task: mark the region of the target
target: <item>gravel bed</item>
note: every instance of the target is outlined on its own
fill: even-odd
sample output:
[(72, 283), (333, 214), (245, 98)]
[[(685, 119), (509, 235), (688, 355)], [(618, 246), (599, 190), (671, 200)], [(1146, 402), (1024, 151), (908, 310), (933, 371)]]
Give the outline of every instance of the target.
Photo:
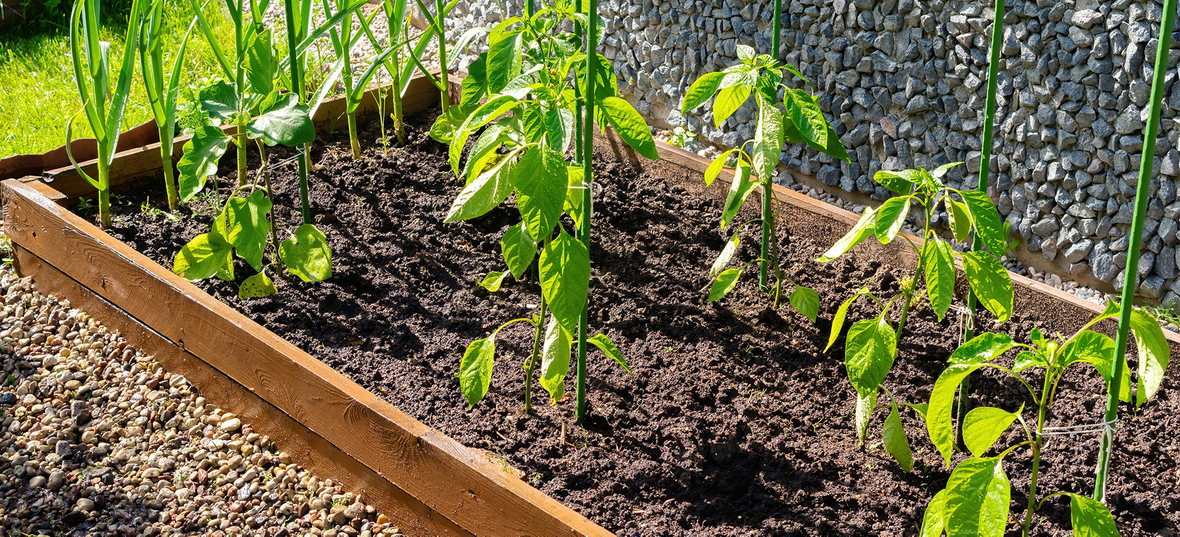
[(0, 369), (0, 535), (248, 535), (393, 536), (401, 534), (381, 514), (332, 480), (311, 475), (249, 424), (210, 403), (180, 375), (174, 375), (82, 311), (71, 308), (68, 302), (35, 292), (30, 279), (18, 279), (8, 265), (0, 269)]

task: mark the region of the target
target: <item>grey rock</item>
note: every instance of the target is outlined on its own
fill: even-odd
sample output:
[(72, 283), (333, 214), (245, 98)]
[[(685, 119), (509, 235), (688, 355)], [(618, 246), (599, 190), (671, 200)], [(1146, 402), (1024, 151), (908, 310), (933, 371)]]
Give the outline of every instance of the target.
[(1139, 285), (1139, 292), (1148, 298), (1157, 299), (1161, 296), (1166, 282), (1163, 278), (1157, 275), (1150, 275)]
[(1154, 272), (1161, 277), (1170, 280), (1177, 276), (1176, 250), (1169, 246), (1163, 247), (1155, 259)]
[(1075, 263), (1080, 261), (1088, 256), (1093, 246), (1093, 242), (1089, 239), (1082, 239), (1069, 246), (1062, 252), (1068, 262)]

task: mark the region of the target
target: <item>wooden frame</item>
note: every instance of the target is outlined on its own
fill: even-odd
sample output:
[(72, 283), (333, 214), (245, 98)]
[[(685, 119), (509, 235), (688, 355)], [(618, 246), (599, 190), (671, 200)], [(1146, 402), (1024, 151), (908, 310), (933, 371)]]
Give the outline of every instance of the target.
[[(12, 240), (19, 273), (33, 276), (39, 287), (91, 312), (175, 373), (184, 375), (213, 402), (248, 420), (258, 432), (274, 438), (301, 464), (331, 476), (384, 511), (403, 532), (412, 535), (473, 535), (602, 536), (610, 533), (504, 471), (501, 466), (410, 417), (301, 350), (67, 210), (64, 206), (94, 190), (71, 169), (56, 169), (45, 175), (3, 181), (4, 231)], [(706, 190), (700, 177), (710, 161), (658, 141), (661, 161), (642, 160), (612, 133), (600, 138), (599, 157), (631, 163), (691, 192), (725, 198), (725, 180)], [(774, 192), (784, 211), (779, 225), (788, 233), (808, 236), (822, 243), (834, 241), (858, 220), (856, 215), (776, 186)], [(1045, 311), (1048, 303), (1057, 324), (1082, 324), (1100, 311), (1099, 306), (1014, 274), (1017, 308)], [(157, 143), (118, 153), (111, 183), (113, 187), (161, 174)], [(901, 244), (882, 245), (869, 240), (852, 255), (910, 269), (918, 265), (915, 255)], [(421, 77), (412, 83), (405, 106), (407, 114), (435, 105), (439, 93)], [(343, 101), (335, 100), (324, 103), (316, 120), (321, 129), (343, 120)], [(374, 92), (367, 93), (360, 115), (375, 110)], [(1166, 332), (1174, 350), (1180, 345), (1180, 336)]]

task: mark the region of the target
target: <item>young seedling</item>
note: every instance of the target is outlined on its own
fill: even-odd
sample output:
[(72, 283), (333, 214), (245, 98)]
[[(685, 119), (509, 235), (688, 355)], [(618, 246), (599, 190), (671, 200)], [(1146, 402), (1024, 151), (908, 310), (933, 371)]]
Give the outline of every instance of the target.
[[(739, 211), (750, 194), (758, 187), (761, 193), (761, 217), (738, 224), (708, 274), (711, 284), (707, 301), (719, 300), (735, 288), (740, 276), (751, 263), (759, 263), (759, 289), (771, 294), (773, 307), (777, 308), (781, 297), (784, 280), (795, 286), (789, 297), (791, 306), (814, 322), (819, 311), (819, 297), (815, 291), (797, 284), (781, 271), (776, 233), (777, 201), (773, 193), (773, 179), (784, 141), (791, 143), (804, 143), (821, 152), (849, 162), (849, 156), (838, 137), (824, 116), (815, 98), (805, 90), (783, 85), (784, 71), (807, 82), (795, 67), (778, 61), (779, 43), (778, 32), (772, 32), (772, 55), (757, 55), (754, 49), (745, 45), (737, 45), (738, 62), (722, 71), (704, 74), (689, 87), (682, 104), (682, 115), (698, 107), (713, 97), (713, 121), (718, 128), (752, 96), (758, 108), (755, 137), (715, 158), (705, 172), (705, 185), (711, 185), (732, 157), (736, 159), (734, 177), (721, 217), (721, 226), (724, 230)], [(739, 246), (741, 229), (750, 224), (759, 224), (761, 228), (761, 256), (736, 268), (726, 269)], [(781, 0), (776, 0), (772, 28), (780, 28)], [(773, 289), (768, 282), (768, 269), (772, 265), (776, 279)], [(781, 87), (784, 95), (782, 103), (777, 98)]]
[[(554, 6), (541, 9), (533, 16), (507, 18), (488, 33), (489, 52), (480, 56), (463, 82), (463, 100), (439, 118), (430, 135), (450, 145), (449, 156), (453, 170), (466, 184), (448, 211), (447, 222), (478, 218), (514, 194), (522, 221), (507, 229), (500, 244), (508, 270), (489, 274), (481, 284), (495, 292), (509, 274), (520, 280), (535, 262), (542, 293), (541, 314), (508, 322), (529, 322), (536, 330), (533, 353), (525, 362), (525, 407), (530, 410), (532, 375), (540, 368), (541, 383), (554, 401), (564, 396), (564, 380), (569, 369), (573, 335), (587, 336), (584, 314), (589, 294), (590, 259), (587, 243), (571, 234), (560, 222), (563, 213), (568, 214), (578, 235), (585, 240), (590, 223), (588, 196), (591, 185), (588, 159), (580, 166), (567, 161), (564, 154), (575, 140), (575, 116), (578, 100), (569, 80), (592, 85), (586, 108), (588, 116), (597, 107), (600, 126), (609, 123), (631, 147), (648, 158), (658, 158), (653, 138), (642, 117), (624, 100), (616, 96), (617, 82), (609, 61), (596, 52), (587, 76), (586, 55), (579, 51), (577, 36), (557, 31), (565, 20), (588, 24), (587, 14), (576, 12), (567, 0), (559, 0)], [(470, 406), (479, 402), (489, 389), (495, 352), (495, 338), (503, 325), (486, 338), (476, 340), (467, 348), (460, 366), (460, 387)], [(585, 339), (626, 369), (626, 361), (608, 336), (600, 334)], [(461, 158), (468, 139), (482, 129), (464, 163)], [(583, 159), (588, 155), (593, 132), (586, 132)]]
[(687, 130), (682, 127), (675, 127), (670, 138), (669, 144), (682, 149), (695, 140), (697, 134)]
[[(1006, 252), (1008, 246), (997, 210), (985, 193), (948, 188), (940, 181), (948, 171), (961, 163), (950, 163), (929, 172), (924, 169), (876, 172), (873, 179), (897, 195), (876, 208), (867, 208), (853, 228), (816, 261), (827, 262), (840, 256), (871, 236), (886, 245), (901, 236), (919, 257), (919, 265), (914, 276), (901, 279), (901, 293), (884, 303), (864, 287), (842, 304), (834, 317), (826, 351), (834, 344), (843, 327), (849, 307), (860, 297), (868, 296), (880, 307), (880, 314), (875, 318), (857, 321), (849, 329), (845, 345), (845, 359), (849, 380), (857, 393), (856, 420), (859, 442), (863, 445), (882, 384), (897, 356), (897, 345), (912, 307), (922, 298), (927, 299), (940, 322), (946, 314), (954, 298), (956, 275), (955, 256), (961, 259), (969, 287), (983, 306), (1002, 323), (1010, 317), (1013, 305), (1013, 287), (1010, 277), (998, 258)], [(957, 242), (966, 240), (974, 233), (989, 250), (958, 253), (931, 229), (932, 214), (941, 204), (950, 216), (952, 234)], [(897, 415), (899, 404), (887, 390), (891, 401), (884, 431), (886, 448), (907, 440)], [(923, 209), (924, 223), (921, 245), (900, 232), (913, 202)], [(908, 471), (913, 463), (890, 448), (890, 452)], [(894, 306), (899, 300), (901, 305), (897, 322), (892, 321)], [(925, 289), (918, 289), (918, 274), (924, 275)]]
[[(100, 41), (100, 0), (77, 0), (72, 11), (69, 31), (72, 63), (83, 111), (97, 143), (97, 178), (93, 178), (82, 169), (73, 157), (71, 150), (73, 116), (67, 121), (66, 144), (67, 155), (77, 172), (98, 191), (99, 224), (103, 227), (109, 226), (111, 221), (110, 198), (110, 168), (114, 157), (134, 74), (134, 52), (145, 11), (145, 0), (134, 0), (128, 20), (123, 51), (120, 57), (112, 58), (109, 52), (110, 42)], [(112, 87), (112, 60), (118, 60), (120, 69)]]
[[(1070, 498), (1072, 527), (1075, 535), (1119, 535), (1112, 516), (1102, 503), (1083, 495), (1061, 491), (1037, 498), (1037, 481), (1047, 435), (1103, 431), (1114, 424), (1104, 421), (1093, 425), (1046, 427), (1066, 370), (1073, 364), (1091, 363), (1104, 378), (1108, 393), (1124, 402), (1130, 402), (1132, 394), (1130, 376), (1123, 356), (1116, 357), (1123, 365), (1121, 378), (1113, 378), (1111, 371), (1117, 352), (1114, 339), (1089, 329), (1098, 322), (1120, 316), (1120, 304), (1108, 302), (1105, 311), (1068, 339), (1047, 339), (1037, 328), (1031, 331), (1029, 344), (1016, 343), (1010, 336), (986, 332), (966, 342), (951, 355), (950, 364), (935, 383), (925, 415), (928, 434), (949, 467), (955, 447), (955, 435), (952, 419), (955, 395), (961, 381), (973, 372), (987, 367), (999, 371), (1018, 382), (1029, 394), (1036, 411), (1036, 421), (1030, 425), (1023, 416), (1024, 405), (1013, 411), (992, 407), (975, 407), (965, 416), (962, 426), (963, 440), (972, 457), (960, 462), (952, 472), (945, 489), (935, 495), (926, 509), (921, 536), (936, 537), (945, 531), (949, 535), (1004, 536), (1009, 515), (1010, 483), (1002, 465), (1004, 458), (1017, 449), (1029, 448), (1032, 459), (1027, 509), (1021, 529), (1028, 536), (1034, 514), (1050, 499), (1061, 496)], [(1169, 346), (1157, 321), (1142, 310), (1132, 310), (1129, 317), (1138, 349), (1138, 376), (1135, 394), (1137, 408), (1152, 398), (1159, 390), (1169, 358)], [(1019, 421), (1026, 438), (1000, 451), (996, 456), (983, 457), (1013, 423)], [(1020, 351), (1011, 367), (997, 363), (1000, 357), (1014, 348)], [(1040, 390), (1035, 389), (1033, 373), (1044, 373)]]
[(152, 0), (149, 16), (144, 21), (139, 46), (140, 62), (147, 96), (158, 128), (162, 164), (169, 211), (174, 212), (179, 209), (180, 202), (173, 170), (173, 140), (176, 132), (177, 108), (179, 93), (179, 82), (188, 41), (197, 22), (195, 18), (191, 23), (176, 53), (170, 76), (165, 80), (162, 36), (165, 4), (166, 0)]
[[(404, 44), (393, 46), (378, 55), (359, 79), (354, 80), (354, 73), (351, 60), (353, 48), (365, 34), (373, 35), (369, 26), (378, 13), (375, 9), (367, 20), (362, 12), (358, 18), (363, 31), (354, 33), (352, 26), (352, 14), (347, 14), (339, 21), (339, 30), (332, 28), (329, 33), (334, 50), (341, 65), (345, 99), (349, 139), (353, 158), (361, 158), (361, 149), (357, 132), (356, 113), (369, 82), (388, 56)], [(347, 0), (336, 0), (337, 9), (346, 9)], [(325, 13), (330, 12), (328, 1), (324, 0)], [(371, 38), (371, 43), (376, 47), (376, 40)], [(391, 37), (395, 35), (391, 29)]]

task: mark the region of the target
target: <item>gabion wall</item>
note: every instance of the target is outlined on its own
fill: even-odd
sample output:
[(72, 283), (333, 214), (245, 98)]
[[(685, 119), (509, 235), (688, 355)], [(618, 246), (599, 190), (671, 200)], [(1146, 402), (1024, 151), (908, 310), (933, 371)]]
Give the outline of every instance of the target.
[[(1007, 2), (991, 178), (989, 194), (1028, 248), (1073, 274), (1087, 274), (1120, 288), (1124, 268), (1162, 4), (1154, 1), (1018, 0)], [(993, 3), (904, 0), (784, 0), (781, 36), (786, 59), (811, 81), (824, 109), (853, 158), (849, 165), (801, 146), (788, 146), (783, 162), (833, 187), (885, 198), (889, 193), (869, 179), (877, 170), (935, 166), (952, 161), (967, 161), (949, 175), (951, 186), (975, 188), (979, 165)], [(599, 4), (607, 29), (603, 53), (615, 63), (622, 92), (648, 117), (700, 133), (712, 142), (731, 147), (754, 136), (754, 109), (749, 103), (717, 130), (706, 105), (685, 117), (678, 114), (683, 93), (699, 75), (723, 69), (734, 61), (738, 43), (769, 51), (772, 19), (770, 3), (735, 0), (604, 0)], [(1180, 38), (1173, 41), (1145, 235), (1147, 241), (1140, 263), (1141, 295), (1176, 303), (1180, 286), (1177, 276), (1177, 183), (1180, 179), (1180, 131), (1174, 128), (1180, 97), (1175, 74)], [(491, 24), (502, 16), (498, 3), (468, 3), (455, 18), (456, 28)]]

